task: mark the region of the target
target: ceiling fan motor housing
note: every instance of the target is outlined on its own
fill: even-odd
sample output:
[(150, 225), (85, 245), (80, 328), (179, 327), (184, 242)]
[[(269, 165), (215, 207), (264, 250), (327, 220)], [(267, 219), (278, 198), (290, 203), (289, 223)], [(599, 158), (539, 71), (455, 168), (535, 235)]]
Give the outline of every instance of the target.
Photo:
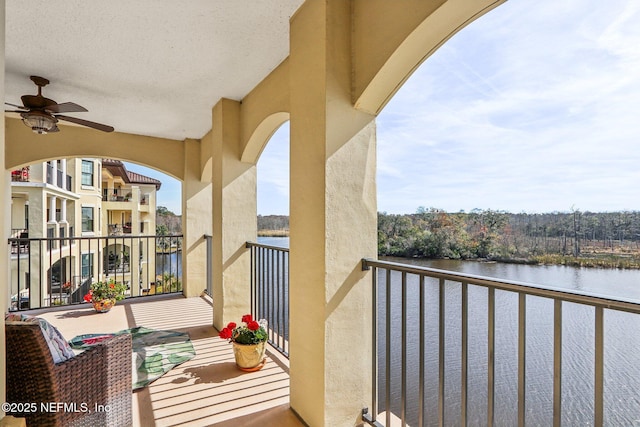
[(33, 110), (29, 112), (21, 113), (21, 115), (25, 124), (32, 129), (32, 131), (38, 134), (45, 134), (49, 132), (56, 127), (57, 119), (53, 116), (43, 112), (37, 110)]

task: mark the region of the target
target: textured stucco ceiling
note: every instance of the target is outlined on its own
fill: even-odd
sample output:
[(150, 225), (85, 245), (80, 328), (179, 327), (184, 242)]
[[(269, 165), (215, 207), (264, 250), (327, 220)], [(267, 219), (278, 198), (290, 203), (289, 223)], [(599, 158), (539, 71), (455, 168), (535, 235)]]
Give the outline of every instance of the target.
[(5, 101), (21, 105), (20, 95), (36, 93), (36, 87), (29, 79), (29, 75), (39, 75), (50, 80), (51, 84), (43, 89), (44, 95), (60, 103), (70, 101), (84, 106), (89, 112), (68, 114), (81, 118), (112, 125), (116, 131), (176, 139), (201, 138), (211, 127), (211, 107), (222, 97), (240, 100), (289, 54), (289, 19), (304, 0), (274, 0), (266, 1), (244, 0), (112, 0), (108, 1), (82, 0), (37, 1), (6, 0)]

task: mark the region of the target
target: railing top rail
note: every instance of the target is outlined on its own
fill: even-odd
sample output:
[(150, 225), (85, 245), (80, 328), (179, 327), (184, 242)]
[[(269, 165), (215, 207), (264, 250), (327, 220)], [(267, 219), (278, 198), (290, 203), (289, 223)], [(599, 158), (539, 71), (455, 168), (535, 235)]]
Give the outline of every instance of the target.
[(640, 314), (640, 302), (635, 300), (620, 298), (614, 299), (608, 296), (583, 293), (572, 290), (555, 288), (547, 286), (515, 281), (501, 280), (487, 277), (411, 265), (393, 262), (368, 259), (362, 259), (363, 270), (371, 267), (382, 268), (424, 276), (481, 286), (514, 292), (521, 292), (528, 295), (557, 299), (569, 302)]
[(256, 247), (269, 249), (276, 250), (284, 252), (289, 252), (289, 248), (286, 248), (278, 246), (269, 245), (252, 242), (247, 241), (249, 242), (246, 242), (246, 246), (247, 248)]
[(120, 235), (116, 236), (112, 235), (106, 236), (78, 236), (58, 237), (26, 238), (9, 238), (7, 242), (45, 241), (54, 241), (85, 240), (94, 240), (98, 239), (107, 240), (128, 240), (138, 238), (182, 238), (183, 234), (167, 235), (133, 235), (130, 234), (126, 235)]

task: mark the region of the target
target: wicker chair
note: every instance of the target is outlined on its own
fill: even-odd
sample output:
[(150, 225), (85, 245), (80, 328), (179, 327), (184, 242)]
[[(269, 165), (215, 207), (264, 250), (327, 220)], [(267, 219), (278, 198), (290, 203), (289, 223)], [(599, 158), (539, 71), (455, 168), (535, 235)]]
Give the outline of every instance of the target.
[[(132, 426), (131, 406), (132, 402), (132, 358), (131, 336), (125, 334), (109, 339), (62, 363), (54, 364), (52, 357), (41, 331), (40, 326), (37, 324), (5, 325), (7, 352), (7, 376), (7, 402), (18, 403), (37, 403), (36, 413), (10, 413), (8, 414), (26, 418), (28, 426)], [(47, 404), (51, 402), (61, 405), (66, 404), (66, 407), (59, 406), (42, 410), (41, 403)]]

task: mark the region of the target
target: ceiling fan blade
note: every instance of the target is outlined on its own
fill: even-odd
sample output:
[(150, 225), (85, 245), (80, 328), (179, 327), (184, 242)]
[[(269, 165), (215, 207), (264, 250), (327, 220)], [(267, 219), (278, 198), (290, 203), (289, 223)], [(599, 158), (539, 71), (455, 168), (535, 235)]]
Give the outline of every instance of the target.
[(74, 123), (95, 129), (106, 132), (113, 132), (114, 128), (110, 126), (73, 117), (61, 115), (54, 115), (57, 119), (66, 121)]
[(5, 110), (5, 112), (10, 113), (24, 113), (27, 111), (21, 110)]
[(25, 110), (27, 110), (27, 108), (23, 106), (18, 105), (6, 102), (5, 103), (5, 104), (13, 107), (18, 108)]
[(80, 112), (87, 112), (88, 110), (81, 106), (72, 102), (66, 102), (64, 103), (50, 105), (44, 108), (47, 111), (51, 113), (59, 113)]

